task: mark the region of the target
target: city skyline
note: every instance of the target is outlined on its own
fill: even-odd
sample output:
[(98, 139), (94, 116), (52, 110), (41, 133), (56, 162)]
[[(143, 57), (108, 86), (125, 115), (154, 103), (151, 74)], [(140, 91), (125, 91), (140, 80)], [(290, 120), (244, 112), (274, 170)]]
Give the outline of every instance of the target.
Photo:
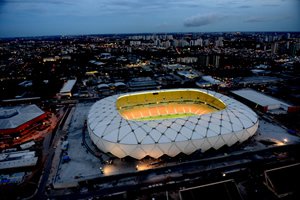
[(30, 36), (61, 35), (131, 33), (172, 32), (201, 32), (266, 31), (300, 31), (300, 25), (298, 21), (300, 17), (298, 10), (300, 4), (300, 0), (267, 0), (261, 1), (255, 0), (250, 2), (242, 0), (233, 1), (231, 0), (215, 0), (207, 2), (202, 0), (191, 0), (159, 1), (127, 0), (123, 1), (119, 0), (108, 1), (104, 0), (99, 1), (91, 0), (87, 1), (75, 0), (65, 0), (61, 1), (53, 0), (39, 1), (35, 0), (25, 1), (14, 0), (10, 1), (4, 0), (0, 2), (0, 37), (17, 37)]

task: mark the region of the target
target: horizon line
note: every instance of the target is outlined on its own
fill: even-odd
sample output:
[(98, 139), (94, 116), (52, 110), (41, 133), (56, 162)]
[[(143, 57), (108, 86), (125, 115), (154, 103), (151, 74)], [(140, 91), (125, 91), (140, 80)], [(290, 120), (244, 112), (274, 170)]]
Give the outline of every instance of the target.
[(156, 34), (160, 35), (165, 34), (187, 34), (204, 33), (202, 34), (209, 33), (300, 33), (300, 31), (206, 31), (200, 32), (202, 31), (194, 32), (195, 31), (190, 32), (186, 32), (182, 31), (174, 32), (170, 31), (172, 32), (145, 32), (123, 33), (93, 33), (87, 34), (89, 33), (83, 34), (60, 34), (46, 35), (26, 36), (0, 36), (0, 40), (5, 39), (11, 39), (26, 38), (51, 37), (69, 37), (87, 36), (91, 36), (110, 35), (141, 35)]

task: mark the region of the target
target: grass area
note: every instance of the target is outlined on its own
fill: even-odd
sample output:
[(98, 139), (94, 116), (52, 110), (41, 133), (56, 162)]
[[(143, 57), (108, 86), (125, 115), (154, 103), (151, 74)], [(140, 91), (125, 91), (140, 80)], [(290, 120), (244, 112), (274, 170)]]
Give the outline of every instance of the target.
[(182, 118), (196, 115), (192, 113), (182, 113), (180, 114), (174, 114), (162, 115), (147, 117), (136, 119), (134, 120), (141, 121), (156, 120), (170, 119), (173, 118)]

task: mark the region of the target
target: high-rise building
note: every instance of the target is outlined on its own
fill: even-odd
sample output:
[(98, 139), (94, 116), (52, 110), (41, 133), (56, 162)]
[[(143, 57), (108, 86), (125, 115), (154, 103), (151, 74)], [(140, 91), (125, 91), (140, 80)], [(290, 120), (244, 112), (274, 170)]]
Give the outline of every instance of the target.
[(271, 52), (272, 54), (276, 54), (278, 50), (278, 43), (276, 42), (274, 43), (272, 43), (271, 46)]
[(203, 42), (202, 38), (198, 38), (200, 39), (195, 40), (195, 46), (201, 46), (202, 47), (203, 46)]
[(217, 68), (219, 67), (220, 57), (219, 55), (213, 55), (213, 66)]
[(223, 47), (223, 37), (219, 37), (215, 42), (215, 46), (218, 47)]
[(209, 46), (210, 42), (209, 39), (205, 39), (204, 42), (204, 46)]
[(209, 65), (209, 56), (207, 55), (203, 55), (199, 56), (199, 59), (198, 60), (200, 65), (205, 67)]

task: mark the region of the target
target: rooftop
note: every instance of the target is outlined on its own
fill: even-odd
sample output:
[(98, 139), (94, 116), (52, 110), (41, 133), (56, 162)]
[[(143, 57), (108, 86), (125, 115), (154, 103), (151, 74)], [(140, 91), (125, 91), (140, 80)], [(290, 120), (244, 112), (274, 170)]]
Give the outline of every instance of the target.
[(17, 128), (19, 126), (45, 113), (37, 106), (33, 104), (33, 105), (20, 106), (14, 107), (1, 107), (0, 110), (0, 130), (7, 129)]
[(282, 101), (276, 99), (264, 94), (248, 88), (247, 89), (243, 89), (237, 90), (232, 91), (232, 94), (233, 93), (244, 98), (249, 100), (253, 102), (262, 106), (275, 105), (284, 105), (289, 107), (291, 105), (289, 105)]
[(71, 91), (75, 84), (77, 80), (76, 79), (74, 80), (69, 80), (65, 83), (63, 87), (60, 91), (60, 93), (66, 93), (71, 92)]

